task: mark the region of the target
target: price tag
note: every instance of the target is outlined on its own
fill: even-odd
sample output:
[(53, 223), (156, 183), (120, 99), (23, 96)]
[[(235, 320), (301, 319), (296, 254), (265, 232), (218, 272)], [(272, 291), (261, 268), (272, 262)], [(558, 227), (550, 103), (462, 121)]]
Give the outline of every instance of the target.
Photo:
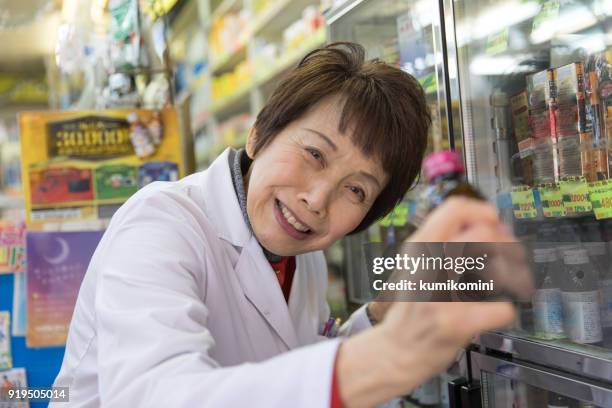
[(561, 180), (559, 184), (563, 197), (563, 203), (565, 210), (566, 216), (587, 213), (592, 211), (592, 205), (589, 199), (589, 192), (588, 185), (584, 177), (568, 177)]
[(420, 83), (424, 90), (426, 94), (429, 94), (437, 91), (438, 89), (437, 79), (435, 73), (431, 73), (419, 78), (418, 79), (419, 84)]
[(612, 218), (612, 180), (606, 180), (602, 181), (594, 182), (588, 184), (589, 196), (593, 209), (593, 211), (597, 220), (603, 219)]
[(501, 31), (491, 35), (487, 36), (486, 49), (486, 55), (494, 55), (506, 51), (508, 47), (508, 29), (507, 27)]
[(388, 214), (378, 222), (379, 225), (383, 227), (388, 227), (391, 225), (392, 219), (392, 213), (390, 213)]
[(409, 209), (406, 203), (402, 202), (393, 210), (392, 225), (398, 227), (402, 227), (406, 225), (408, 219)]
[(546, 24), (551, 24), (555, 22), (559, 15), (560, 7), (560, 0), (547, 0), (544, 1), (538, 14), (533, 18), (532, 25), (532, 35), (542, 29), (545, 28)]
[(533, 191), (529, 186), (517, 186), (512, 188), (511, 197), (514, 216), (518, 219), (528, 219), (537, 217), (537, 213)]
[(557, 217), (565, 217), (565, 209), (563, 203), (563, 195), (559, 186), (553, 183), (549, 183), (538, 187), (540, 193), (542, 205), (543, 215), (548, 218)]

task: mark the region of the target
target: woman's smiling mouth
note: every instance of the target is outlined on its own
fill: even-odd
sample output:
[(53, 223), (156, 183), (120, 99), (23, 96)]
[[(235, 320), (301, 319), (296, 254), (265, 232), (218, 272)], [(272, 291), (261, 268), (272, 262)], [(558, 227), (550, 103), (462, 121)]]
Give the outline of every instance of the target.
[(291, 236), (296, 239), (302, 240), (312, 233), (312, 229), (307, 225), (302, 222), (279, 200), (275, 198), (275, 216), (283, 229)]

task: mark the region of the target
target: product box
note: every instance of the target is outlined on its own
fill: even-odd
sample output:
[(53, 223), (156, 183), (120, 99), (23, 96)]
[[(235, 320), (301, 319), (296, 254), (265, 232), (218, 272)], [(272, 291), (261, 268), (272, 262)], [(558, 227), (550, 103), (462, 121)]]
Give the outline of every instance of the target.
[(533, 185), (533, 159), (532, 155), (535, 140), (532, 137), (529, 122), (528, 94), (525, 89), (519, 93), (511, 97), (510, 100), (514, 133), (518, 147), (520, 158), (520, 165), (523, 178), (523, 184), (529, 185)]
[(555, 78), (557, 90), (556, 131), (557, 137), (574, 136), (587, 131), (587, 119), (585, 109), (585, 85), (583, 64), (580, 62), (563, 65), (555, 69)]
[(527, 86), (529, 114), (529, 124), (532, 136), (537, 139), (542, 138), (556, 138), (555, 118), (556, 104), (556, 87), (554, 75), (554, 70), (549, 69), (527, 76)]

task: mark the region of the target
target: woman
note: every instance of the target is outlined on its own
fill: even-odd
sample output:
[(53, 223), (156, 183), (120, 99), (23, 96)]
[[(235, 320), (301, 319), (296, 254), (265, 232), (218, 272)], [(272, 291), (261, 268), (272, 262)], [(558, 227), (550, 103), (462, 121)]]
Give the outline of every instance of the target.
[[(365, 229), (395, 206), (418, 175), (430, 120), (422, 89), (410, 75), (379, 61), (364, 62), (364, 50), (356, 44), (335, 44), (308, 54), (279, 86), (257, 118), (244, 151), (227, 150), (206, 170), (174, 183), (155, 183), (139, 191), (114, 216), (91, 261), (79, 295), (71, 326), (64, 361), (55, 386), (70, 386), (70, 407), (150, 407), (154, 406), (261, 407), (349, 407), (372, 406), (405, 394), (445, 367), (463, 345), (477, 332), (509, 323), (514, 313), (507, 303), (479, 305), (398, 304), (388, 307), (374, 303), (357, 311), (342, 328), (344, 339), (323, 341), (319, 329), (330, 315), (325, 299), (327, 276), (322, 250), (348, 234)], [(467, 200), (451, 200), (432, 215), (414, 239), (425, 241), (511, 239), (491, 206)], [(382, 321), (372, 328), (371, 321)], [(461, 318), (461, 327), (453, 326)]]

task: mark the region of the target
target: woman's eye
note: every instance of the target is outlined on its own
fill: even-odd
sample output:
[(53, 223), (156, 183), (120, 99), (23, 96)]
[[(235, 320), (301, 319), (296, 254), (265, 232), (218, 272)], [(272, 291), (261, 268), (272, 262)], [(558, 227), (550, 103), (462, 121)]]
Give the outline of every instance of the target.
[(310, 148), (307, 149), (307, 150), (310, 155), (318, 161), (322, 161), (323, 160), (323, 156), (322, 155), (318, 150)]
[(365, 199), (365, 192), (361, 188), (353, 186), (349, 186), (349, 190), (358, 197), (360, 201), (364, 201)]

